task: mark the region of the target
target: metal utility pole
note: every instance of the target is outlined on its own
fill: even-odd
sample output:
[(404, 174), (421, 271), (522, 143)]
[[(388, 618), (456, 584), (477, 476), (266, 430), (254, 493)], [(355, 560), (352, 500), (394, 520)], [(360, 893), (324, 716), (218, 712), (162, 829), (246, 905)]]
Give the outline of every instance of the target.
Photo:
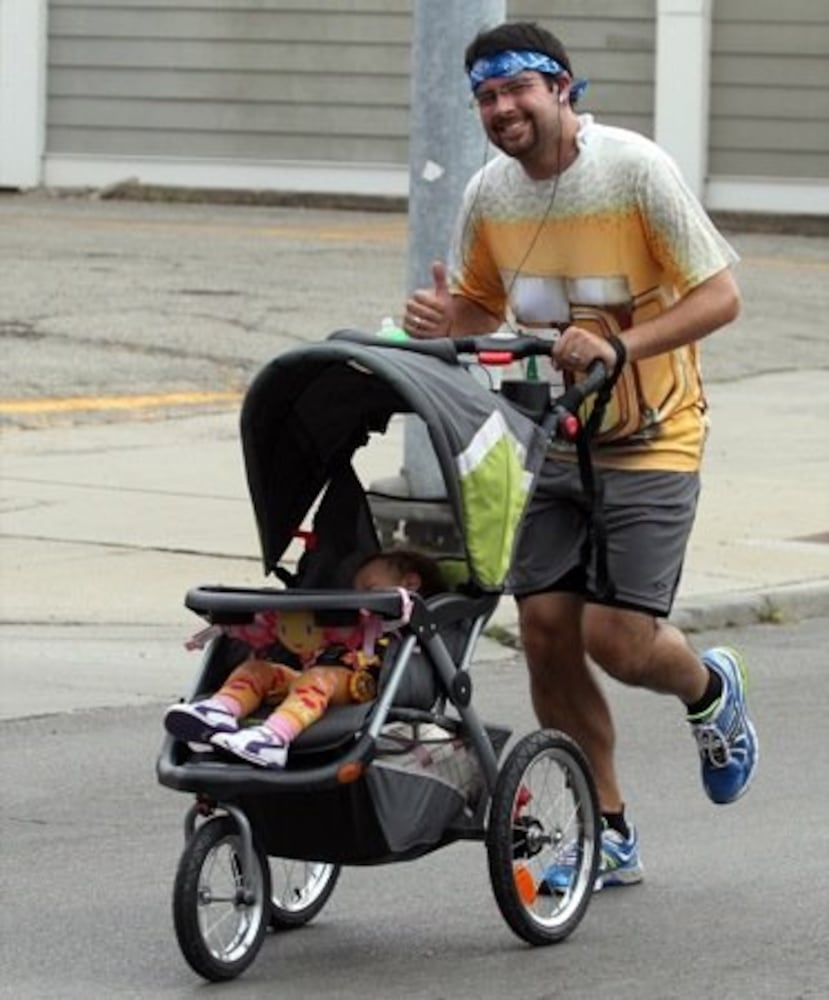
[[(445, 260), (464, 188), (471, 175), (483, 165), (487, 143), (476, 113), (470, 109), (470, 91), (463, 67), (464, 49), (480, 29), (494, 26), (506, 18), (506, 0), (413, 0), (409, 180), (408, 291), (432, 284), (431, 264), (434, 259)], [(404, 473), (411, 495), (421, 497), (443, 496), (445, 491), (423, 426), (408, 418), (404, 438)]]

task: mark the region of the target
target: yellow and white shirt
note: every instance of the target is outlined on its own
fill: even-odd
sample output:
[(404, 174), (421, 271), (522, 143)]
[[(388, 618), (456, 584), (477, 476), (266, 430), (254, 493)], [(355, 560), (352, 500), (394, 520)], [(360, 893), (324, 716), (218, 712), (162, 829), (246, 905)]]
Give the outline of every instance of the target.
[[(450, 258), (451, 288), (497, 316), (512, 314), (517, 324), (529, 327), (562, 327), (571, 323), (608, 335), (620, 332), (659, 313), (689, 291), (739, 259), (687, 187), (670, 157), (651, 141), (633, 132), (595, 123), (590, 115), (581, 115), (577, 141), (580, 155), (557, 180), (532, 181), (517, 161), (500, 153), (470, 180), (466, 190)], [(598, 438), (598, 463), (619, 468), (691, 471), (699, 467), (706, 426), (697, 343), (627, 365), (617, 384)]]

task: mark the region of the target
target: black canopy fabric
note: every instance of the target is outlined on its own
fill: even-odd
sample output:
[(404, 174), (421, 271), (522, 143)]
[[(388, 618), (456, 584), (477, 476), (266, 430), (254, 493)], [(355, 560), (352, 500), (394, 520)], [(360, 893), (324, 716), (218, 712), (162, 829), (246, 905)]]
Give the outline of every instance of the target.
[(542, 430), (483, 385), (458, 361), (447, 342), (397, 344), (345, 331), (326, 341), (286, 352), (267, 365), (254, 380), (243, 402), (241, 432), (249, 487), (258, 528), (266, 573), (273, 571), (310, 508), (330, 478), (351, 461), (352, 454), (375, 433), (383, 433), (395, 413), (415, 413), (425, 421), (446, 488), (448, 501), (463, 536), (472, 579), (484, 590), (500, 590), (504, 582), (521, 519), (547, 445)]

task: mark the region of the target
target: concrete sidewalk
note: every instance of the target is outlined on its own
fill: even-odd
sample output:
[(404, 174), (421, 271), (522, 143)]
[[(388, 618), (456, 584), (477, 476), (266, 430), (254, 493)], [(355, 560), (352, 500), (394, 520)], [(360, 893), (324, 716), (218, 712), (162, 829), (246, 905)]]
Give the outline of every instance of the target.
[[(54, 198), (36, 194), (0, 198), (3, 257), (0, 326), (5, 364), (0, 367), (1, 479), (0, 623), (17, 623), (36, 634), (38, 623), (171, 626), (185, 634), (197, 622), (181, 603), (188, 587), (209, 582), (262, 585), (259, 546), (246, 486), (237, 428), (240, 390), (271, 357), (343, 326), (371, 330), (403, 304), (407, 220), (404, 215), (262, 207), (123, 203), (90, 198)], [(730, 231), (742, 259), (737, 272), (745, 303), (742, 316), (728, 331), (705, 340), (703, 368), (713, 424), (703, 472), (703, 496), (675, 613), (676, 621), (693, 628), (829, 613), (829, 354), (819, 318), (829, 310), (829, 238)], [(367, 482), (395, 473), (404, 462), (399, 427), (359, 459)], [(512, 633), (516, 627), (513, 603), (503, 600), (495, 623)]]
[[(263, 586), (258, 540), (247, 492), (238, 435), (238, 405), (159, 420), (85, 424), (4, 433), (2, 471), (4, 483), (1, 623), (12, 624), (104, 624), (180, 626), (184, 635), (199, 624), (181, 603), (188, 587), (209, 583)], [(697, 629), (829, 614), (829, 444), (829, 371), (800, 371), (763, 375), (709, 386), (713, 427), (707, 451), (701, 504), (674, 617), (682, 627)], [(358, 467), (366, 482), (395, 473), (402, 463), (402, 424), (396, 423), (385, 437), (359, 455)], [(504, 598), (494, 621), (505, 640), (517, 633), (513, 601)]]

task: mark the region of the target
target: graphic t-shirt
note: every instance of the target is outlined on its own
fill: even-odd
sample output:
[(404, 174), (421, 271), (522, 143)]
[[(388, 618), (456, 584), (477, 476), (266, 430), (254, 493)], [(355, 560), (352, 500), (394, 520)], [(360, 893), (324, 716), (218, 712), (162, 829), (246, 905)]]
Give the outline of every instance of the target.
[[(557, 179), (533, 181), (516, 160), (499, 154), (471, 179), (466, 190), (450, 259), (452, 289), (498, 316), (512, 315), (517, 326), (562, 328), (571, 323), (607, 335), (621, 332), (664, 311), (677, 299), (739, 259), (687, 187), (673, 161), (651, 141), (635, 133), (595, 123), (590, 115), (581, 115), (578, 139), (579, 156)], [(705, 405), (700, 376), (697, 343), (626, 365), (613, 393), (597, 441), (597, 462), (612, 467), (688, 471), (698, 469), (706, 430)]]

